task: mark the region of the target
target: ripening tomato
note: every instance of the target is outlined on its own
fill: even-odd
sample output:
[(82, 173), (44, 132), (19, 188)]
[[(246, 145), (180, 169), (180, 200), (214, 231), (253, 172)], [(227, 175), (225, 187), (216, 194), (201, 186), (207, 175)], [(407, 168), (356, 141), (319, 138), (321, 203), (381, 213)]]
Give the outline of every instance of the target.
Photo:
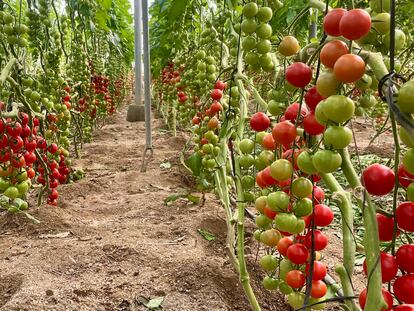
[(274, 179), (271, 174), (271, 169), (268, 165), (262, 172), (262, 178), (264, 182), (267, 186), (272, 186), (277, 184), (277, 180)]
[(395, 177), (393, 170), (386, 166), (378, 163), (375, 163), (366, 168), (362, 173), (361, 179), (362, 183), (369, 194), (377, 196), (382, 196), (387, 194), (391, 192), (394, 187)]
[(308, 258), (309, 252), (305, 245), (304, 245), (300, 243), (295, 243), (288, 248), (286, 254), (288, 258), (292, 263), (300, 265), (306, 263), (306, 262)]
[(320, 94), (318, 92), (316, 86), (313, 86), (308, 90), (304, 96), (305, 102), (309, 108), (311, 110), (315, 110), (315, 109), (319, 102), (323, 100), (325, 98)]
[(327, 291), (327, 287), (325, 283), (321, 280), (317, 280), (319, 281), (312, 281), (311, 291), (310, 295), (314, 298), (320, 298), (324, 297)]
[(265, 133), (267, 134), (263, 137), (262, 144), (263, 147), (268, 150), (275, 150), (276, 146), (276, 144), (273, 137), (271, 133)]
[(279, 52), (284, 56), (291, 56), (295, 54), (300, 50), (300, 46), (298, 41), (295, 37), (291, 36), (287, 36), (283, 38), (278, 48)]
[(365, 68), (366, 66), (364, 60), (360, 56), (353, 54), (344, 54), (337, 59), (333, 68), (333, 72), (337, 80), (346, 83), (350, 83), (355, 82), (362, 78), (365, 73)]
[(310, 82), (312, 78), (312, 70), (309, 66), (304, 63), (300, 62), (296, 62), (292, 64), (287, 68), (285, 76), (288, 83), (294, 86), (299, 88), (303, 88), (310, 83)]
[(406, 274), (396, 279), (393, 286), (394, 293), (397, 299), (402, 302), (405, 303), (414, 304), (414, 274)]
[(295, 288), (300, 288), (304, 286), (306, 281), (305, 275), (301, 271), (297, 270), (292, 270), (288, 272), (287, 273), (285, 279), (286, 282), (290, 287)]
[[(388, 290), (382, 288), (382, 295), (385, 301), (388, 306), (388, 308), (383, 308), (382, 311), (388, 311), (392, 309), (393, 305), (393, 298), (391, 294)], [(366, 308), (365, 307), (367, 295), (367, 290), (366, 288), (360, 293), (359, 298), (359, 303), (362, 309)]]
[(340, 22), (343, 16), (347, 11), (345, 9), (341, 8), (337, 8), (332, 10), (324, 17), (323, 22), (323, 27), (326, 34), (332, 36), (340, 36), (341, 34), (339, 27)]
[(399, 268), (409, 273), (414, 273), (414, 244), (407, 244), (400, 246), (397, 252), (396, 253), (396, 258)]
[(344, 14), (341, 19), (339, 25), (339, 30), (342, 36), (350, 40), (356, 40), (360, 39), (369, 33), (371, 26), (371, 18), (369, 14), (365, 10), (361, 9), (352, 9)]
[(284, 121), (276, 124), (273, 129), (272, 132), (273, 137), (276, 143), (280, 144), (287, 145), (293, 142), (295, 139), (297, 135), (297, 131), (295, 125), (288, 121)]
[(303, 127), (306, 133), (308, 133), (310, 135), (319, 135), (323, 133), (325, 129), (325, 126), (320, 124), (316, 119), (315, 117), (315, 113), (312, 111), (306, 115), (303, 120)]
[[(392, 280), (396, 275), (398, 270), (398, 266), (396, 258), (392, 255), (384, 252), (381, 252), (380, 257), (381, 265), (381, 269), (382, 283), (386, 283)], [(363, 265), (363, 269), (366, 275), (368, 275), (366, 260), (364, 260)]]
[(341, 56), (349, 53), (349, 50), (347, 46), (343, 41), (338, 40), (334, 40), (325, 44), (323, 48), (321, 49), (320, 56), (321, 63), (327, 67), (328, 68), (333, 68), (336, 62)]
[[(315, 281), (324, 279), (327, 274), (327, 269), (326, 264), (323, 263), (323, 262), (316, 260), (314, 262), (313, 269), (312, 280)], [(310, 271), (310, 265), (311, 264), (307, 263), (305, 273), (306, 271), (306, 275), (308, 275)]]
[[(394, 225), (394, 218), (390, 218), (384, 215), (378, 213), (376, 216), (378, 225), (378, 229), (379, 237), (380, 241), (391, 241), (393, 237)], [(399, 230), (397, 230), (397, 237), (399, 234)]]
[(290, 237), (282, 237), (284, 238), (280, 239), (277, 245), (278, 252), (282, 255), (285, 256), (287, 255), (287, 251), (289, 247), (293, 244), (293, 239)]
[(253, 130), (259, 132), (261, 132), (267, 129), (270, 125), (270, 120), (268, 116), (265, 113), (261, 112), (257, 112), (251, 117), (250, 121), (250, 125)]
[(410, 232), (414, 232), (414, 203), (412, 202), (402, 202), (397, 208), (395, 215), (397, 222), (399, 228)]

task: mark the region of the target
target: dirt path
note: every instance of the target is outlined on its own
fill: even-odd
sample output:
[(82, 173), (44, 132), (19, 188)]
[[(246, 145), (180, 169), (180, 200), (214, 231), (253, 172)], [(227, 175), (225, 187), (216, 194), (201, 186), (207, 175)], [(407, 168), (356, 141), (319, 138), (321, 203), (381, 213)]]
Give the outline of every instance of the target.
[[(60, 208), (44, 206), (31, 209), (33, 216), (40, 220), (42, 224), (34, 224), (23, 216), (0, 215), (0, 311), (29, 310), (83, 310), (147, 310), (136, 301), (141, 296), (152, 298), (158, 296), (166, 297), (163, 304), (164, 310), (250, 310), (236, 276), (224, 253), (225, 225), (221, 208), (213, 197), (209, 198), (204, 206), (196, 206), (180, 200), (169, 206), (162, 203), (165, 198), (185, 187), (178, 157), (184, 142), (182, 137), (175, 138), (162, 129), (161, 121), (154, 120), (154, 160), (150, 163), (147, 173), (139, 173), (140, 159), (144, 144), (144, 129), (143, 124), (125, 122), (125, 110), (115, 115), (103, 129), (98, 131), (93, 142), (85, 146), (82, 159), (75, 161), (75, 167), (84, 167), (87, 176), (79, 182), (62, 187)], [(281, 298), (260, 289), (258, 294), (265, 310), (287, 310)], [(197, 229), (205, 229), (217, 236), (214, 241), (208, 242), (197, 233)], [(161, 169), (160, 164), (167, 159), (173, 166), (168, 169)], [(260, 280), (259, 272), (252, 268), (253, 279)], [(255, 282), (254, 287), (259, 290), (259, 284)]]

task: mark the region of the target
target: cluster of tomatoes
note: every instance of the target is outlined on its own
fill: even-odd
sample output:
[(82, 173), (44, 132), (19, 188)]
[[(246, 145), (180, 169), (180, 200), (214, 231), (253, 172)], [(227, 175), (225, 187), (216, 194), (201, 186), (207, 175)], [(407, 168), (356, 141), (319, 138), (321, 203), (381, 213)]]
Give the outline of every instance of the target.
[[(47, 191), (48, 203), (52, 205), (57, 205), (58, 192), (56, 189), (59, 184), (66, 183), (69, 175), (71, 171), (65, 158), (67, 152), (64, 148), (59, 148), (56, 143), (48, 143), (39, 133), (40, 121), (36, 118), (30, 119), (28, 114), (20, 112), (18, 116), (0, 120), (1, 149), (0, 156), (1, 167), (0, 188), (4, 197), (8, 200), (5, 205), (11, 211), (23, 210), (27, 208), (26, 196), (29, 189), (31, 188), (32, 182), (37, 175), (36, 181), (44, 186), (47, 186)], [(4, 110), (4, 103), (1, 104)]]

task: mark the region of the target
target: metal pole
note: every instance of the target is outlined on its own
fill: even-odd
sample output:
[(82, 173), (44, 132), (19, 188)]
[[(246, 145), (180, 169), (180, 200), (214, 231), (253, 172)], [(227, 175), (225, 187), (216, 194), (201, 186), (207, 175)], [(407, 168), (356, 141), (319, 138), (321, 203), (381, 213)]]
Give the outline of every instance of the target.
[(152, 137), (151, 118), (151, 98), (150, 89), (151, 85), (150, 64), (149, 34), (148, 15), (148, 0), (142, 0), (143, 26), (143, 43), (144, 48), (143, 50), (144, 72), (144, 76), (145, 108), (145, 118), (146, 140), (146, 147), (143, 155), (141, 171), (146, 171), (146, 166), (148, 162), (146, 159), (146, 153), (149, 149), (151, 152), (150, 158), (153, 153)]
[(135, 49), (134, 48), (135, 54), (135, 105), (139, 105), (142, 104), (142, 18), (142, 14), (141, 0), (134, 0), (134, 15), (135, 29), (134, 33)]

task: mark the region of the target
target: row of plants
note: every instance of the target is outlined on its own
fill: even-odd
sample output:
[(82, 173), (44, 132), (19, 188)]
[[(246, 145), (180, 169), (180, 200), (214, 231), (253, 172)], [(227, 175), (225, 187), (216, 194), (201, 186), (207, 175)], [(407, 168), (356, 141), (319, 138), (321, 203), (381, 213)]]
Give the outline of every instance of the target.
[[(409, 24), (414, 12), (414, 3), (407, 1), (374, 0), (370, 1), (216, 1), (189, 0), (185, 1), (155, 1), (151, 8), (151, 36), (152, 70), (155, 77), (153, 98), (166, 123), (175, 133), (177, 128), (190, 132), (191, 136), (183, 152), (183, 164), (195, 177), (197, 190), (204, 192), (214, 192), (221, 200), (227, 220), (227, 252), (241, 282), (253, 310), (260, 310), (260, 305), (250, 284), (244, 251), (245, 235), (245, 215), (254, 205), (257, 230), (253, 235), (264, 248), (259, 263), (265, 273), (262, 286), (271, 291), (276, 290), (284, 295), (287, 303), (296, 310), (323, 309), (333, 302), (339, 302), (348, 310), (414, 310), (414, 249), (413, 238), (414, 226), (414, 108), (413, 31)], [(353, 147), (355, 157), (359, 160), (358, 137), (354, 134), (353, 125), (357, 117), (374, 120), (371, 131), (380, 135), (387, 131), (391, 133), (394, 141), (394, 157), (386, 163), (374, 162), (364, 167), (351, 160), (349, 146)], [(330, 241), (326, 233), (334, 219), (333, 207), (340, 209), (339, 225), (342, 245), (342, 259), (331, 272), (323, 259), (330, 255), (324, 251)], [(358, 293), (354, 291), (356, 256), (363, 256), (367, 287)], [(337, 276), (340, 281), (340, 290), (327, 281), (328, 272)], [(356, 233), (362, 231), (362, 241)]]
[(84, 171), (72, 169), (72, 156), (78, 157), (83, 144), (90, 141), (93, 129), (102, 126), (106, 117), (113, 114), (126, 97), (130, 88), (128, 78), (133, 58), (133, 33), (129, 2), (122, 0), (89, 1), (67, 0), (12, 1), (8, 2), (0, 0), (0, 160), (0, 208), (12, 212), (24, 212), (28, 207), (29, 196), (36, 196), (38, 205), (45, 201), (51, 205), (57, 206), (59, 195), (58, 186), (82, 178)]

